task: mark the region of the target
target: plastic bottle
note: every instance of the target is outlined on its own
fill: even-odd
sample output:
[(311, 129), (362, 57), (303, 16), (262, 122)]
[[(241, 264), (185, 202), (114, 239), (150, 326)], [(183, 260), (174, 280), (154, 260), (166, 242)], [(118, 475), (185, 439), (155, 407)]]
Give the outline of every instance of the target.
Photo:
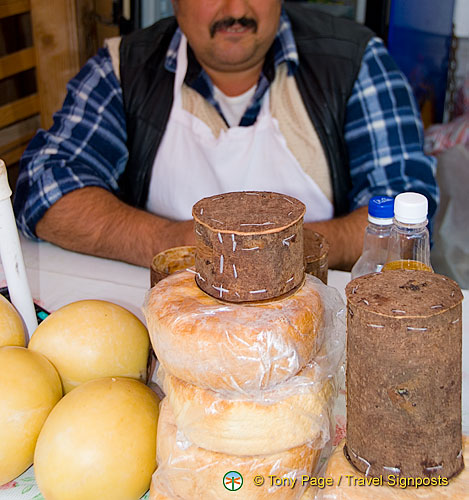
[(390, 269), (419, 269), (433, 272), (430, 261), (430, 252), (429, 233), (427, 227), (428, 201), (426, 197), (421, 194), (410, 192), (400, 194), (395, 198), (394, 213), (394, 221), (391, 232), (385, 266), (384, 265), (383, 270)]
[(367, 274), (380, 271), (386, 261), (390, 232), (393, 222), (393, 208), (394, 202), (393, 198), (380, 196), (371, 198), (368, 205), (368, 225), (365, 231), (362, 254), (353, 267), (351, 273), (351, 279)]

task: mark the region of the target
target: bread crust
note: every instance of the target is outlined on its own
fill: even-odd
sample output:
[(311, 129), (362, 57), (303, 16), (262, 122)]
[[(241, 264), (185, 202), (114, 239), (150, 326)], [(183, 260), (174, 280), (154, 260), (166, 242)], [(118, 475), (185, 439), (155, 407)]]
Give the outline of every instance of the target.
[(271, 388), (284, 382), (297, 373), (314, 357), (322, 343), (321, 331), (323, 323), (324, 308), (318, 290), (319, 285), (312, 276), (306, 276), (304, 285), (292, 295), (281, 300), (255, 304), (229, 304), (219, 301), (200, 290), (194, 280), (194, 274), (187, 270), (172, 274), (150, 290), (145, 300), (144, 311), (154, 351), (165, 371), (180, 379), (203, 388), (217, 391), (249, 393)]
[(242, 456), (251, 455), (266, 455), (281, 452), (315, 440), (317, 447), (322, 447), (329, 438), (330, 422), (330, 405), (333, 393), (332, 382), (322, 379), (316, 367), (309, 366), (286, 383), (272, 390), (259, 393), (256, 398), (244, 399), (239, 396), (225, 400), (220, 394), (210, 390), (206, 390), (160, 371), (163, 388), (174, 413), (177, 425), (187, 438), (197, 446), (222, 453)]
[[(159, 467), (152, 480), (165, 485), (167, 490), (172, 496), (184, 498), (200, 498), (206, 500), (240, 499), (245, 500), (297, 500), (301, 495), (305, 488), (301, 486), (301, 475), (310, 475), (316, 465), (321, 450), (316, 449), (313, 443), (308, 443), (277, 454), (256, 456), (240, 456), (218, 453), (198, 447), (188, 441), (178, 431), (173, 413), (166, 397), (161, 404), (158, 428), (158, 437), (157, 454)], [(243, 487), (236, 492), (225, 489), (222, 478), (228, 471), (237, 471), (243, 476)], [(270, 485), (268, 475), (274, 475), (281, 478), (297, 478), (297, 484), (292, 488), (281, 486)], [(265, 482), (262, 487), (256, 486), (252, 480), (258, 475), (264, 476)]]

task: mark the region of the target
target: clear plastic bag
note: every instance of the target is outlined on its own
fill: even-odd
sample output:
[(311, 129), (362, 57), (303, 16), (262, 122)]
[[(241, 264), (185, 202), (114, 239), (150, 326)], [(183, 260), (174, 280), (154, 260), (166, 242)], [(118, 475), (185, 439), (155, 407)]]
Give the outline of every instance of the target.
[(237, 455), (253, 455), (278, 453), (314, 440), (321, 449), (331, 438), (331, 413), (337, 392), (335, 376), (325, 376), (313, 361), (305, 369), (285, 383), (267, 391), (258, 391), (257, 396), (233, 395), (229, 398), (222, 394), (184, 382), (164, 372), (161, 368), (158, 373), (160, 383), (174, 412), (178, 427), (195, 445), (214, 451)]
[(161, 281), (147, 293), (143, 309), (154, 350), (160, 363), (167, 373), (202, 388), (214, 390), (228, 397), (232, 394), (256, 395), (261, 391), (270, 389), (287, 381), (301, 370), (326, 346), (327, 359), (320, 368), (332, 374), (343, 358), (345, 341), (344, 303), (338, 291), (325, 285), (315, 277), (306, 274), (304, 285), (290, 296), (275, 301), (245, 304), (232, 304), (221, 302), (200, 290), (195, 282), (193, 274), (188, 270), (173, 274)]
[[(309, 477), (316, 466), (320, 452), (315, 442), (310, 442), (283, 452), (270, 455), (246, 456), (238, 456), (214, 452), (195, 446), (186, 437), (177, 427), (168, 399), (162, 401), (158, 431), (158, 443), (157, 456), (159, 467), (152, 477), (152, 493), (159, 491), (166, 494), (168, 498), (178, 498), (190, 500), (221, 500), (225, 499), (260, 500), (264, 499), (293, 500), (301, 499), (309, 483), (302, 478)], [(234, 480), (229, 476), (229, 471), (236, 471), (236, 476)]]
[[(166, 394), (162, 408), (158, 438), (158, 468), (153, 477), (150, 499), (161, 500), (165, 498), (203, 500), (230, 498), (295, 500), (312, 498), (312, 491), (305, 492), (308, 482), (300, 481), (313, 475), (326, 443), (330, 442), (334, 429), (332, 410), (337, 396), (338, 374), (342, 375), (345, 351), (345, 304), (338, 291), (325, 285), (314, 276), (306, 276), (304, 286), (290, 297), (266, 303), (248, 304), (226, 304), (206, 295), (198, 290), (190, 273), (184, 270), (162, 280), (147, 294), (144, 310), (159, 364), (157, 381)], [(240, 472), (246, 481), (239, 493), (226, 489), (223, 483), (224, 475), (232, 470)], [(261, 487), (254, 484), (255, 476), (263, 476), (264, 483)]]

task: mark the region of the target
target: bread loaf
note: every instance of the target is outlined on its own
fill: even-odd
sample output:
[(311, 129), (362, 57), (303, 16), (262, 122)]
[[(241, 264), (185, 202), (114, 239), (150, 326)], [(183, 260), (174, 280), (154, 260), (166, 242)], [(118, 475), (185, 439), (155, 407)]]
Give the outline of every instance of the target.
[(174, 413), (177, 425), (187, 438), (197, 446), (222, 453), (242, 456), (249, 455), (265, 455), (282, 452), (315, 440), (317, 447), (322, 447), (329, 438), (330, 416), (330, 406), (333, 390), (331, 382), (320, 378), (316, 367), (309, 366), (284, 384), (258, 394), (255, 398), (245, 399), (241, 396), (234, 396), (230, 399), (225, 399), (215, 392), (190, 384), (160, 370), (159, 374), (164, 391)]
[(270, 388), (287, 380), (301, 370), (317, 352), (322, 342), (322, 329), (324, 309), (315, 279), (307, 275), (304, 285), (293, 294), (282, 300), (256, 304), (229, 304), (223, 303), (200, 290), (194, 280), (194, 275), (187, 270), (172, 275), (160, 282), (146, 295), (144, 311), (154, 351), (165, 370), (180, 379), (203, 388), (229, 392), (253, 392)]
[[(184, 498), (210, 500), (296, 500), (300, 498), (305, 488), (301, 486), (301, 475), (311, 475), (321, 451), (314, 447), (314, 443), (309, 443), (272, 455), (240, 456), (218, 453), (198, 447), (185, 439), (183, 433), (178, 432), (174, 416), (166, 397), (161, 406), (158, 427), (157, 459), (159, 466), (152, 479), (165, 484), (173, 496)], [(236, 491), (226, 490), (223, 480), (227, 471), (235, 471), (241, 474), (243, 481), (242, 488)], [(278, 486), (269, 483), (269, 475), (289, 479), (289, 485), (293, 479), (297, 479), (294, 487)], [(261, 475), (266, 481), (261, 487), (253, 483), (254, 477)]]

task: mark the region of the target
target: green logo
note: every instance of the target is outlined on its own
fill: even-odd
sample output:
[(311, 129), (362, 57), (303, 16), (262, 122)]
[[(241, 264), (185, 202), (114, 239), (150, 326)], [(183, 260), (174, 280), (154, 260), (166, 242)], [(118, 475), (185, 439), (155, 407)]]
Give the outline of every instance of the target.
[(243, 483), (243, 478), (241, 474), (239, 472), (235, 471), (230, 471), (225, 474), (223, 478), (223, 484), (226, 489), (230, 491), (236, 491), (240, 489), (242, 487)]

